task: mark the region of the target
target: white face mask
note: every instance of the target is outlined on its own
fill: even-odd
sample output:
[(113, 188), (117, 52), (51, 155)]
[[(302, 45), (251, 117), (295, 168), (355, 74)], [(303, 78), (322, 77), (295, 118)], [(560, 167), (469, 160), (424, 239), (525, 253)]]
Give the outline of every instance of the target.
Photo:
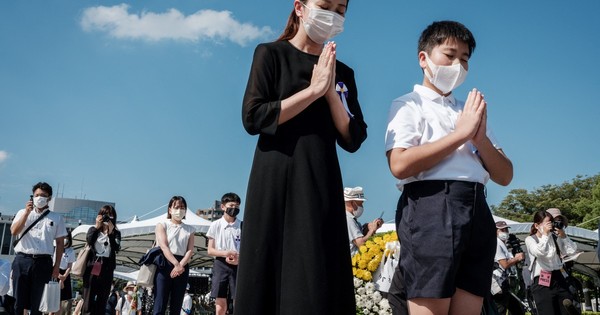
[(508, 238), (509, 237), (509, 233), (504, 232), (500, 232), (498, 235), (498, 237), (501, 241), (505, 242)]
[(363, 214), (364, 210), (363, 206), (358, 206), (356, 210), (354, 210), (354, 214), (355, 218), (358, 218)]
[(178, 221), (181, 221), (185, 215), (185, 210), (181, 209), (172, 209), (171, 213), (171, 217)]
[(39, 209), (41, 209), (45, 207), (48, 203), (48, 199), (47, 197), (37, 196), (39, 197), (34, 197), (33, 200), (34, 206)]
[(426, 59), (428, 67), (431, 71), (432, 75), (425, 69), (425, 74), (431, 83), (437, 88), (444, 94), (446, 94), (452, 91), (463, 83), (466, 78), (468, 71), (463, 67), (461, 63), (456, 64), (448, 66), (443, 66), (435, 65), (426, 54)]
[(303, 24), (305, 31), (311, 40), (319, 44), (322, 44), (329, 39), (336, 36), (343, 31), (345, 18), (337, 13), (327, 10), (311, 7), (310, 8), (303, 4), (309, 11), (308, 16), (303, 19)]

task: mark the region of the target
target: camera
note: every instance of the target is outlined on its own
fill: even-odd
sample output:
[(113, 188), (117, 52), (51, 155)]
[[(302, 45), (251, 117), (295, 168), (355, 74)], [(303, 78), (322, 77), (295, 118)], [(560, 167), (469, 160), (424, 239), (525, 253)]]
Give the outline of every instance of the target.
[(517, 238), (516, 235), (511, 233), (508, 238), (506, 242), (507, 249), (511, 250), (513, 255), (515, 255), (518, 253), (523, 253), (523, 252), (520, 239)]
[(562, 229), (560, 230), (564, 229), (565, 226), (562, 220), (556, 220), (552, 222), (552, 225), (553, 229)]
[(108, 222), (110, 221), (110, 217), (106, 214), (105, 213), (102, 217), (102, 222)]

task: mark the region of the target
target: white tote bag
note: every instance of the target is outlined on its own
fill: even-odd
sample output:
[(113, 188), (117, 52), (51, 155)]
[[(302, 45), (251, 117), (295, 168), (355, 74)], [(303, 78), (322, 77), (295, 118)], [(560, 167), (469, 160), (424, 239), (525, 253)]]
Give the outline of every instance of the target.
[(393, 254), (388, 257), (382, 259), (382, 263), (385, 260), (384, 264), (380, 264), (380, 272), (377, 278), (374, 278), (375, 282), (375, 288), (379, 291), (384, 292), (388, 292), (391, 285), (394, 274), (395, 269), (398, 263), (398, 259), (394, 259)]
[(138, 272), (137, 281), (137, 285), (148, 288), (152, 288), (154, 285), (154, 277), (156, 270), (157, 266), (153, 264), (145, 265), (143, 264)]
[(44, 313), (57, 312), (60, 308), (60, 283), (55, 281), (51, 281), (45, 284), (40, 304), (39, 311)]
[(395, 270), (398, 264), (399, 260), (400, 245), (398, 241), (386, 243), (386, 248), (387, 256), (382, 257), (380, 265), (373, 275), (373, 281), (377, 290), (383, 292), (388, 292), (392, 282)]

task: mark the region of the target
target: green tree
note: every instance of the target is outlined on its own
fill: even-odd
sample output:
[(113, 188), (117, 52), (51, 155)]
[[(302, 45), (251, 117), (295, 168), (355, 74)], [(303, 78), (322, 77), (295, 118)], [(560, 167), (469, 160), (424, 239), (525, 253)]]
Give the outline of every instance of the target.
[(559, 208), (563, 214), (569, 219), (569, 225), (595, 230), (597, 227), (600, 216), (600, 174), (593, 176), (586, 176), (578, 175), (571, 181), (556, 185), (548, 184), (535, 189), (531, 191), (524, 189), (513, 189), (509, 193), (498, 206), (492, 205), (492, 211), (497, 215), (512, 220), (520, 222), (531, 222), (533, 213), (540, 210), (544, 210), (550, 208)]

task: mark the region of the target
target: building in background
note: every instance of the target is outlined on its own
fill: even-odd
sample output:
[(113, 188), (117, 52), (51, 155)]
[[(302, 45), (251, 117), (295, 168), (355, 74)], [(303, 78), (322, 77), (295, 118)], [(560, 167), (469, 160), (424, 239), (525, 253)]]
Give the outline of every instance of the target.
[(221, 208), (221, 204), (220, 200), (215, 200), (214, 205), (213, 207), (206, 209), (198, 209), (196, 212), (197, 215), (204, 219), (211, 221), (211, 222), (219, 219), (223, 216), (224, 212)]
[(83, 199), (61, 198), (52, 198), (50, 202), (50, 207), (54, 212), (61, 213), (64, 217), (66, 226), (68, 230), (76, 228), (79, 225), (94, 225), (96, 218), (101, 207), (108, 204), (116, 208), (114, 202), (99, 201)]

